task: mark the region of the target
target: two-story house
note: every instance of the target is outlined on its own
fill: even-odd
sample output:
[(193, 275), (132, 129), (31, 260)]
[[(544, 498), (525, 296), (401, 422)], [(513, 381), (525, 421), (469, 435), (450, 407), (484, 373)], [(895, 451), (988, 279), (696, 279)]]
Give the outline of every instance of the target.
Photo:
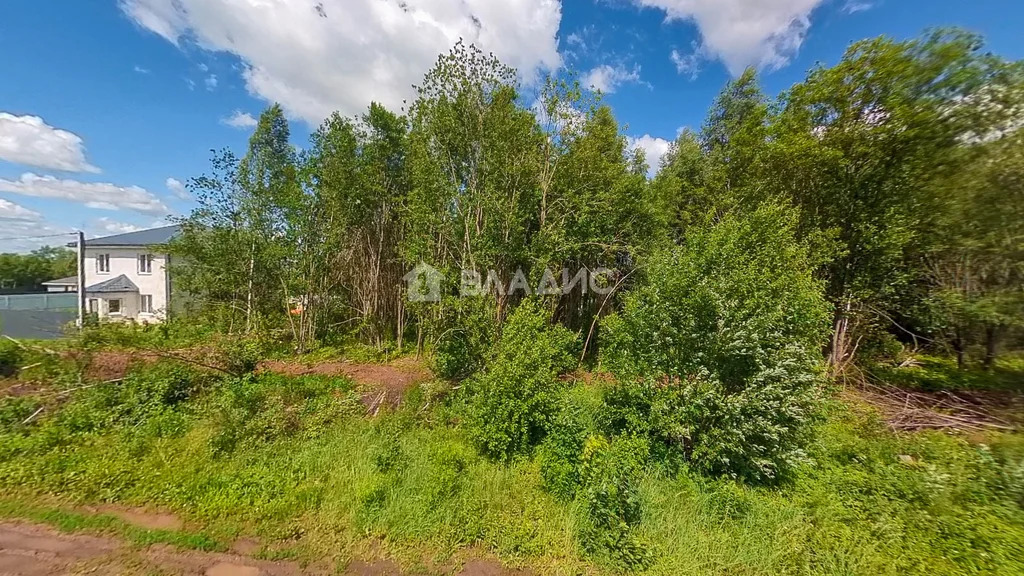
[(168, 271), (169, 255), (160, 251), (160, 246), (166, 244), (179, 233), (180, 227), (175, 225), (86, 240), (85, 245), (85, 277), (87, 310), (105, 319), (131, 319), (139, 321), (158, 322), (165, 318), (170, 307), (171, 285)]

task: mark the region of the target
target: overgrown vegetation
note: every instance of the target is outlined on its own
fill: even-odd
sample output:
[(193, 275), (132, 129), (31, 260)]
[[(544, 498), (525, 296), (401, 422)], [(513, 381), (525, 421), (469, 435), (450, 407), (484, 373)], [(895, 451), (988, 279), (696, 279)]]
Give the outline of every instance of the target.
[[(0, 488), (12, 492), (12, 510), (42, 495), (64, 501), (166, 506), (219, 535), (251, 531), (309, 557), (346, 556), (376, 545), (409, 563), (477, 547), (548, 573), (751, 574), (858, 574), (1019, 573), (1024, 571), (1024, 445), (1015, 433), (992, 432), (971, 439), (934, 432), (896, 435), (852, 394), (837, 400), (832, 386), (855, 384), (858, 377), (932, 391), (987, 388), (1019, 393), (1024, 376), (1017, 356), (1024, 313), (1020, 139), (1023, 67), (982, 52), (981, 38), (953, 29), (902, 42), (882, 38), (855, 43), (836, 66), (820, 66), (773, 102), (760, 91), (753, 70), (726, 85), (699, 133), (683, 132), (650, 182), (642, 153), (631, 150), (610, 108), (572, 82), (550, 78), (534, 101), (502, 62), (460, 43), (427, 74), (405, 117), (375, 104), (359, 119), (332, 115), (299, 151), (278, 105), (264, 112), (243, 158), (226, 151), (215, 156), (212, 173), (190, 182), (200, 201), (174, 245), (178, 287), (193, 295), (191, 311), (161, 326), (90, 326), (58, 352), (0, 343), (0, 372), (43, 389), (0, 398)], [(265, 360), (295, 354), (304, 360), (388, 358), (414, 352), (438, 379), (407, 390), (365, 390), (345, 377), (277, 375)], [(93, 359), (112, 350), (145, 352), (124, 379), (91, 375)], [(433, 276), (436, 267), (436, 299), (408, 299), (405, 286)]]

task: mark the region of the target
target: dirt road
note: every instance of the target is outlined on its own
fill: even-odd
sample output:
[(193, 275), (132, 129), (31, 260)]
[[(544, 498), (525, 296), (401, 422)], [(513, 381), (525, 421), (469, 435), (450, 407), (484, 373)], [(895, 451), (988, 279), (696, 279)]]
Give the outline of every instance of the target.
[[(63, 533), (46, 526), (19, 522), (0, 522), (0, 576), (99, 575), (103, 576), (151, 574), (193, 576), (296, 576), (337, 574), (327, 566), (302, 566), (294, 562), (260, 560), (242, 555), (181, 550), (165, 545), (154, 545), (144, 548), (132, 547), (114, 538)], [(400, 570), (397, 565), (386, 561), (371, 563), (352, 561), (342, 573), (348, 576), (413, 576)], [(491, 561), (472, 560), (456, 573), (460, 576), (530, 576), (528, 572), (510, 571)]]

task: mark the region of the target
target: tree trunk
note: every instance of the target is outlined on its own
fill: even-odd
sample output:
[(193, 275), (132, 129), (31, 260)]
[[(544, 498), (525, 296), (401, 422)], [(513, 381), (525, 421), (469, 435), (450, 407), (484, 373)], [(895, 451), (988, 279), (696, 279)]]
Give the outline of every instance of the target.
[(952, 344), (956, 353), (958, 369), (963, 370), (965, 358), (964, 351), (964, 343), (958, 328), (955, 338), (953, 340)]
[(985, 331), (986, 341), (986, 351), (983, 363), (984, 369), (987, 371), (991, 371), (993, 367), (997, 352), (998, 338), (997, 328), (994, 326), (987, 326)]

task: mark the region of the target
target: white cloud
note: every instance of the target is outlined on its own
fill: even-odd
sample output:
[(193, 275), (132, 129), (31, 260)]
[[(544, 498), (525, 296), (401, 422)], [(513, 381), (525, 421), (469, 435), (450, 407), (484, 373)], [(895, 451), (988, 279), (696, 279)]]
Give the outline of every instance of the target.
[(0, 179), (0, 191), (35, 197), (65, 200), (83, 204), (88, 207), (109, 210), (118, 210), (125, 209), (153, 215), (164, 215), (170, 212), (169, 208), (149, 191), (137, 186), (123, 187), (108, 183), (89, 183), (68, 179), (59, 179), (52, 176), (42, 176), (31, 173), (25, 173), (17, 180)]
[(874, 7), (874, 3), (864, 0), (847, 0), (843, 6), (842, 11), (847, 14), (852, 14), (869, 10)]
[(653, 178), (660, 167), (662, 158), (669, 150), (672, 143), (664, 139), (646, 134), (638, 138), (630, 137), (628, 140), (630, 149), (640, 149), (644, 151), (645, 156), (649, 169), (648, 176)]
[(678, 74), (689, 75), (691, 79), (695, 79), (699, 73), (700, 69), (700, 63), (703, 57), (698, 47), (694, 45), (694, 50), (689, 54), (684, 55), (674, 48), (670, 54), (670, 59), (676, 67)]
[(810, 14), (825, 0), (633, 0), (640, 6), (656, 8), (664, 11), (668, 20), (693, 20), (701, 35), (700, 55), (721, 60), (733, 75), (738, 75), (748, 66), (774, 70), (786, 65), (802, 44), (810, 27)]
[(634, 66), (631, 70), (620, 64), (613, 66), (606, 64), (594, 68), (587, 73), (584, 78), (582, 84), (587, 87), (599, 90), (604, 93), (614, 93), (620, 85), (627, 83), (636, 83), (640, 82), (640, 70), (639, 66)]
[(10, 221), (14, 220), (23, 221), (38, 221), (42, 219), (42, 215), (40, 213), (33, 211), (13, 202), (0, 198), (0, 221)]
[(82, 139), (74, 133), (48, 125), (41, 117), (29, 115), (19, 116), (0, 111), (0, 159), (27, 166), (72, 172), (88, 172), (97, 173), (101, 171), (86, 161), (85, 150)]
[(45, 220), (42, 214), (5, 199), (0, 199), (0, 253), (15, 252), (26, 252), (47, 244), (52, 245), (60, 245), (72, 239), (69, 235), (65, 238), (56, 235), (69, 234), (70, 230), (53, 224)]
[(215, 90), (218, 84), (218, 80), (216, 74), (212, 74), (205, 78), (204, 83), (207, 90), (211, 91)]
[(148, 69), (138, 65), (135, 65), (133, 69), (136, 73), (143, 74), (150, 74), (151, 71)]
[(100, 217), (92, 220), (89, 227), (94, 236), (98, 236), (114, 234), (119, 234), (133, 232), (145, 229), (144, 228), (133, 224), (117, 221), (107, 217)]
[(561, 17), (561, 0), (420, 0), (412, 1), (352, 0), (318, 3), (307, 0), (120, 0), (121, 9), (140, 25), (177, 45), (194, 44), (205, 50), (229, 52), (239, 57), (244, 64), (243, 78), (250, 92), (268, 101), (279, 101), (289, 113), (316, 125), (336, 109), (344, 114), (361, 113), (372, 99), (396, 110), (413, 94), (412, 87), (433, 64), (439, 54), (447, 52), (460, 38), (496, 55), (531, 80), (539, 69), (556, 69), (561, 63), (556, 39)]
[(3, 222), (3, 229), (0, 235), (0, 253), (7, 253), (12, 252), (17, 253), (28, 252), (45, 245), (56, 246), (61, 246), (70, 241), (74, 240), (71, 229), (42, 220), (10, 220)]
[(257, 119), (250, 114), (236, 109), (229, 117), (221, 119), (221, 123), (228, 126), (241, 129), (253, 128), (258, 124)]
[(166, 178), (165, 184), (168, 190), (177, 198), (181, 200), (190, 200), (193, 198), (182, 182), (172, 177)]

